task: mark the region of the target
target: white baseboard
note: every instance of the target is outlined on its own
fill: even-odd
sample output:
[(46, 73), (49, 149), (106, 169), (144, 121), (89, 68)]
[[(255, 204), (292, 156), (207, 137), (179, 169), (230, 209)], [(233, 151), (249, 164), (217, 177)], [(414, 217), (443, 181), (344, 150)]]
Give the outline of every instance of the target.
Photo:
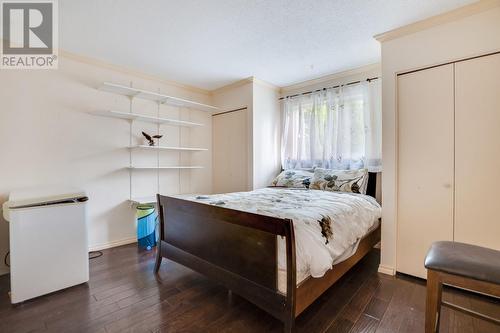
[(98, 251), (111, 248), (138, 242), (136, 237), (128, 237), (130, 238), (126, 238), (119, 240), (113, 241), (105, 243), (97, 244), (90, 246), (89, 247), (89, 251)]
[(379, 265), (378, 272), (384, 274), (394, 276), (396, 272), (394, 268), (392, 267), (381, 265)]

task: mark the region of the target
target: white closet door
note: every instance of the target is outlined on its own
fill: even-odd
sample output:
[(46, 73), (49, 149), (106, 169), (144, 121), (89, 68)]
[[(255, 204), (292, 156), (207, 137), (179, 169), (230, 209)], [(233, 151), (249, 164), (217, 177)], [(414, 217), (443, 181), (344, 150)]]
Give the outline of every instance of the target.
[(213, 132), (213, 193), (223, 193), (243, 191), (248, 190), (248, 148), (247, 109), (240, 110), (212, 116)]
[(425, 278), (424, 258), (432, 242), (439, 240), (453, 240), (453, 217), (454, 117), (453, 65), (445, 65), (429, 69), (398, 76), (398, 170), (397, 261), (397, 271)]
[(499, 197), (500, 187), (500, 54), (498, 54), (456, 63), (456, 162), (455, 235), (455, 241), (470, 243), (500, 250), (500, 201)]

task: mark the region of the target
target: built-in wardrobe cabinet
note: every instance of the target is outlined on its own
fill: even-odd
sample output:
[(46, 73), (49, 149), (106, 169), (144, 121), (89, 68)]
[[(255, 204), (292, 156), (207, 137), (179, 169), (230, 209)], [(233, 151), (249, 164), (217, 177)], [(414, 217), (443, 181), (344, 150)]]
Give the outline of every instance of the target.
[(248, 134), (248, 113), (247, 108), (236, 109), (238, 110), (227, 111), (212, 115), (213, 147), (217, 147), (213, 150), (213, 193), (226, 193), (244, 191), (248, 190)]
[(398, 75), (398, 172), (397, 205), (397, 271), (425, 278), (424, 258), (432, 242), (439, 240), (451, 240), (479, 245), (500, 250), (500, 128), (500, 55), (499, 53)]

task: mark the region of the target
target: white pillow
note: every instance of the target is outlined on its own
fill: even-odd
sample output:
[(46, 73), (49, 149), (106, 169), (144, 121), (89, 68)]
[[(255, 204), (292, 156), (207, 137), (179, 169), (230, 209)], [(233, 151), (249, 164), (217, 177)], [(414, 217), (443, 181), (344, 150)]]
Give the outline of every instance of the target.
[(315, 168), (313, 177), (311, 181), (310, 188), (320, 190), (349, 192), (366, 194), (368, 182), (368, 169), (350, 170), (335, 170), (319, 168)]
[(289, 170), (285, 170), (280, 173), (272, 182), (272, 186), (286, 187), (295, 188), (309, 188), (310, 183), (313, 176), (312, 172), (304, 170), (295, 170), (291, 169)]

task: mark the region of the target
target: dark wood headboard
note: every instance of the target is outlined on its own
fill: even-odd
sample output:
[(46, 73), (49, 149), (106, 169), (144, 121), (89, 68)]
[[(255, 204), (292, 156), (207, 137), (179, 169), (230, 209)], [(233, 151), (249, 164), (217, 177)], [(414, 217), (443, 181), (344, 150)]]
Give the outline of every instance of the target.
[(369, 172), (369, 177), (368, 181), (367, 190), (366, 194), (371, 196), (375, 198), (376, 197), (377, 181), (377, 173), (375, 173)]

